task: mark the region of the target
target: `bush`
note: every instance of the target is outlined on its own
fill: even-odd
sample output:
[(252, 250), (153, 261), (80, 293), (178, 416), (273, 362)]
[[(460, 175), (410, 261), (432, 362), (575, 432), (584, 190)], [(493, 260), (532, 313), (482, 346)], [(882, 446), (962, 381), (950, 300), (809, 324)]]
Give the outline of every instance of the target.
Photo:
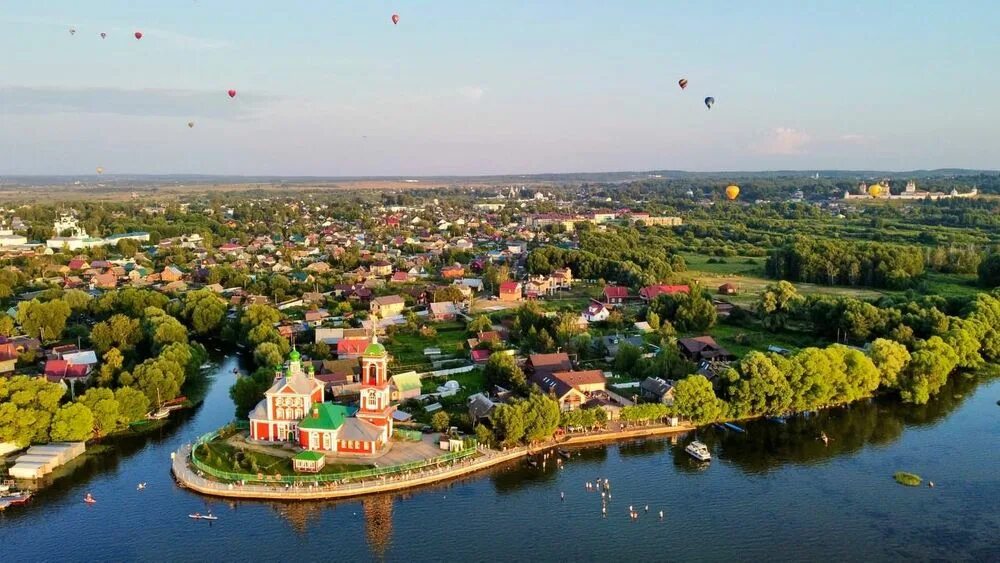
[(923, 479), (919, 476), (914, 474), (901, 471), (897, 471), (893, 476), (894, 480), (898, 483), (902, 485), (915, 487), (920, 485)]

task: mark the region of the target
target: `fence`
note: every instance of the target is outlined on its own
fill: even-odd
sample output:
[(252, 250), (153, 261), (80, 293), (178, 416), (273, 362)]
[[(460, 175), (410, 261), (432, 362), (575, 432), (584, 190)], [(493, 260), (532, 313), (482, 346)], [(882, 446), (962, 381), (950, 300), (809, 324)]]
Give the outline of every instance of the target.
[(466, 439), (469, 446), (462, 450), (429, 459), (399, 465), (347, 472), (324, 474), (294, 475), (271, 475), (230, 472), (219, 470), (198, 459), (196, 452), (199, 446), (217, 438), (219, 432), (213, 432), (200, 436), (191, 449), (191, 464), (202, 473), (223, 481), (230, 482), (298, 484), (323, 483), (345, 483), (368, 478), (394, 475), (436, 467), (468, 457), (477, 452), (477, 442), (473, 439)]

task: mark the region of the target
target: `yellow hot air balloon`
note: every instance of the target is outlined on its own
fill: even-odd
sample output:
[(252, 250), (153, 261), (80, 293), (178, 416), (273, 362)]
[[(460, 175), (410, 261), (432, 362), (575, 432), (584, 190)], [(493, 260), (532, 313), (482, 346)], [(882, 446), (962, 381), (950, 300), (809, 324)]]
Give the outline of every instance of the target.
[(877, 198), (882, 194), (882, 186), (876, 184), (872, 184), (874, 185), (870, 186), (868, 192), (872, 197)]
[(726, 188), (725, 192), (727, 199), (732, 200), (736, 199), (740, 192), (740, 188), (735, 185), (730, 185)]
[(99, 174), (103, 174), (104, 168), (99, 166), (96, 168), (96, 172)]

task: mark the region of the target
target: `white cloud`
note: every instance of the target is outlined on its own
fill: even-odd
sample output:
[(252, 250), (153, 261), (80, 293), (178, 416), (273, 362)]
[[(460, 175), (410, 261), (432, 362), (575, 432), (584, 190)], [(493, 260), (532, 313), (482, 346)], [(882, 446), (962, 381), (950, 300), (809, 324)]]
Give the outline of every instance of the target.
[(765, 154), (778, 155), (791, 155), (802, 154), (806, 146), (810, 143), (811, 139), (810, 135), (802, 131), (785, 127), (777, 127), (770, 132), (767, 137), (759, 146), (759, 151)]
[(477, 101), (482, 98), (486, 90), (480, 86), (464, 86), (458, 90), (458, 94), (464, 98), (473, 101)]

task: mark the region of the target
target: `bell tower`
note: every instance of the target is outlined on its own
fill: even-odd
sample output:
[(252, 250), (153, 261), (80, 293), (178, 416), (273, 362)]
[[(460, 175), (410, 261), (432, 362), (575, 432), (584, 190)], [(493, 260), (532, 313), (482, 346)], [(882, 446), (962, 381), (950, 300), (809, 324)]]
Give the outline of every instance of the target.
[(372, 343), (367, 346), (360, 360), (361, 372), (360, 403), (356, 417), (379, 426), (387, 426), (389, 437), (392, 432), (392, 412), (395, 408), (390, 405), (390, 389), (387, 372), (388, 355), (384, 346), (377, 341), (377, 337), (373, 334)]

